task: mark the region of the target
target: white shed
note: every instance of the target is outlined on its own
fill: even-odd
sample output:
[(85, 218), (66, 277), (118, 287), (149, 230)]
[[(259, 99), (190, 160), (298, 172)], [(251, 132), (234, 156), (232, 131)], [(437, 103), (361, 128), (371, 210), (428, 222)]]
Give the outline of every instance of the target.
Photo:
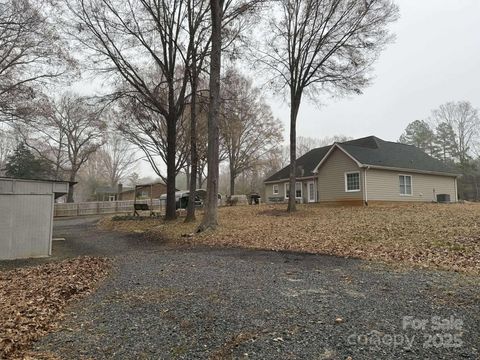
[(0, 177), (0, 260), (36, 257), (43, 257), (51, 255), (54, 199), (68, 192), (69, 182), (6, 178)]

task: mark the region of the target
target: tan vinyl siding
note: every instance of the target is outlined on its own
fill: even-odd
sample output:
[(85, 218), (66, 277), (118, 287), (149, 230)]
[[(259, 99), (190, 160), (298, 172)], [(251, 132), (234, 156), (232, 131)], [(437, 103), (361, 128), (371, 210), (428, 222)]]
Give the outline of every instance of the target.
[[(412, 173), (401, 171), (371, 169), (367, 171), (367, 188), (368, 200), (395, 201), (417, 201), (430, 202), (435, 200), (434, 195), (434, 189), (436, 194), (449, 194), (452, 202), (457, 202), (455, 182), (455, 177), (443, 176), (427, 174)], [(412, 180), (412, 196), (400, 195), (400, 190), (399, 175), (410, 175)]]
[[(284, 189), (284, 183), (282, 182), (283, 183), (270, 184), (266, 184), (265, 189), (266, 199), (268, 202), (268, 198), (273, 197), (280, 197), (284, 198), (285, 194)], [(278, 194), (273, 194), (273, 187), (274, 185), (278, 185)]]
[[(356, 164), (356, 163), (339, 149), (335, 149), (319, 169), (318, 178), (318, 196), (320, 202), (329, 201), (339, 201), (362, 200), (363, 196), (363, 172)], [(360, 191), (354, 192), (345, 192), (345, 172), (354, 172), (359, 170), (360, 174)]]
[[(268, 203), (268, 199), (272, 197), (280, 197), (284, 199), (285, 199), (285, 184), (289, 182), (287, 181), (283, 181), (285, 182), (274, 183), (276, 184), (269, 183), (265, 185), (265, 190), (266, 200)], [(308, 188), (307, 184), (314, 181), (313, 177), (310, 179), (302, 179), (297, 181), (297, 183), (301, 182), (302, 184), (302, 198), (296, 198), (297, 202), (301, 202), (304, 203), (308, 202)], [(274, 185), (278, 185), (278, 194), (273, 194), (273, 187)]]

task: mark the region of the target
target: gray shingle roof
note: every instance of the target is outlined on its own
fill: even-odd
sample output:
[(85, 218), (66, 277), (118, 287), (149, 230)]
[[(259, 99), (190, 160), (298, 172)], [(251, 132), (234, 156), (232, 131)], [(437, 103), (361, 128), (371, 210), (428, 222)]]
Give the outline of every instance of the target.
[[(385, 141), (374, 136), (370, 136), (363, 138), (357, 139), (337, 144), (340, 146), (361, 164), (365, 165), (387, 167), (450, 174), (456, 174), (456, 171), (442, 162), (428, 155), (421, 150), (413, 146), (394, 142)], [(297, 166), (296, 177), (302, 177), (314, 176), (313, 171), (326, 154), (333, 145), (323, 147), (314, 149), (297, 159)], [(276, 181), (289, 178), (289, 168), (291, 167), (287, 166), (265, 180), (267, 182)]]
[(400, 143), (385, 141), (371, 135), (370, 137), (349, 141), (339, 144), (341, 147), (362, 164), (366, 165), (407, 169), (419, 171), (433, 172), (451, 174), (455, 174), (456, 171), (442, 162), (428, 155), (417, 147)]
[[(314, 176), (313, 171), (323, 157), (325, 156), (332, 145), (314, 149), (313, 149), (297, 159), (296, 162), (297, 167), (296, 176), (299, 177), (303, 177)], [(265, 180), (266, 182), (271, 181), (276, 181), (289, 178), (290, 166), (287, 166), (282, 169)]]

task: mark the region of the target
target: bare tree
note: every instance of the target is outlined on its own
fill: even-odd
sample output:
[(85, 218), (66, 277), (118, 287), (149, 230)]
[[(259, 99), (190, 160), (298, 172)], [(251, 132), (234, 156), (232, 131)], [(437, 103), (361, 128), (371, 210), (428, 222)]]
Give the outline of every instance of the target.
[(296, 140), (296, 152), (297, 158), (305, 154), (311, 150), (316, 148), (325, 146), (333, 144), (335, 142), (342, 142), (347, 141), (353, 138), (343, 135), (335, 135), (333, 136), (329, 136), (321, 138), (317, 138), (309, 137), (298, 136)]
[(125, 140), (118, 132), (110, 132), (107, 136), (106, 143), (98, 151), (100, 157), (103, 170), (111, 187), (114, 187), (132, 171), (135, 165), (137, 158), (135, 151), (130, 143)]
[[(303, 95), (309, 95), (313, 99), (323, 92), (328, 92), (336, 94), (361, 93), (361, 89), (370, 83), (368, 75), (373, 63), (385, 45), (392, 38), (385, 27), (398, 17), (398, 9), (392, 0), (282, 0), (278, 2), (280, 9), (271, 11), (272, 17), (269, 22), (265, 45), (260, 51), (259, 62), (272, 74), (271, 83), (276, 89), (288, 93), (290, 102), (290, 188), (295, 189), (296, 165), (296, 127), (297, 117)], [(296, 209), (294, 197), (290, 197), (288, 207), (289, 212)]]
[(5, 125), (0, 125), (0, 176), (4, 175), (5, 170), (5, 166), (7, 162), (8, 157), (13, 153), (17, 146), (17, 142), (16, 137), (13, 130)]
[[(246, 19), (248, 14), (253, 14), (258, 4), (262, 2), (257, 0), (243, 0), (239, 1), (231, 0), (210, 0), (211, 27), (211, 38), (209, 92), (208, 135), (207, 163), (208, 171), (206, 204), (203, 219), (196, 232), (200, 232), (209, 229), (215, 229), (218, 224), (218, 196), (219, 174), (219, 161), (220, 157), (219, 148), (219, 121), (220, 99), (220, 91), (222, 47), (226, 47), (222, 40), (222, 32), (238, 34), (245, 27), (231, 25), (241, 18)], [(230, 36), (233, 40), (236, 36)]]
[(232, 69), (227, 72), (223, 83), (220, 130), (221, 145), (225, 150), (229, 164), (230, 182), (230, 194), (235, 195), (235, 180), (239, 174), (256, 169), (262, 158), (280, 144), (283, 140), (281, 122), (273, 117), (270, 107), (262, 99), (259, 89), (253, 87), (251, 81)]
[(455, 137), (453, 146), (457, 147), (455, 152), (462, 167), (465, 166), (471, 157), (471, 154), (477, 144), (478, 138), (480, 134), (480, 119), (478, 109), (474, 108), (469, 101), (460, 101), (458, 102), (449, 102), (440, 106), (440, 107), (432, 112), (433, 121), (438, 125), (444, 123), (450, 126), (453, 131)]
[[(142, 151), (154, 172), (167, 184), (168, 176), (162, 170), (162, 164), (167, 164), (168, 169), (168, 136), (167, 125), (163, 117), (159, 113), (148, 108), (134, 98), (126, 98), (118, 101), (119, 108), (116, 112), (114, 123), (118, 131), (130, 142)], [(188, 135), (187, 130), (188, 124), (188, 120), (183, 114), (176, 124), (176, 138), (178, 146), (175, 147), (175, 156), (174, 171), (175, 177), (184, 168), (188, 154)]]
[[(48, 160), (53, 164), (61, 169), (70, 182), (75, 182), (78, 172), (87, 161), (104, 143), (104, 133), (106, 129), (106, 124), (102, 116), (102, 109), (94, 104), (90, 104), (87, 99), (71, 94), (65, 94), (58, 100), (53, 100), (44, 105), (42, 112), (43, 116), (38, 118), (34, 121), (29, 121), (26, 126), (32, 131), (24, 132), (25, 143), (41, 157)], [(67, 202), (73, 202), (74, 187), (70, 185), (67, 197)]]
[(66, 51), (67, 48), (57, 32), (54, 25), (49, 22), (49, 17), (44, 10), (49, 7), (46, 1), (15, 0), (0, 0), (0, 121), (10, 120), (20, 117), (24, 118), (30, 115), (33, 110), (35, 100), (47, 82), (64, 74), (73, 67), (74, 63), (69, 57)]
[(188, 45), (188, 27), (186, 26), (188, 11), (185, 1), (165, 0), (66, 0), (73, 18), (73, 26), (70, 31), (85, 49), (90, 51), (97, 70), (116, 75), (111, 78), (114, 83), (120, 78), (127, 86), (122, 86), (115, 94), (114, 98), (129, 98), (146, 108), (165, 124), (163, 128), (166, 134), (167, 196), (166, 219), (176, 218), (175, 195), (175, 178), (179, 169), (177, 165), (177, 134), (178, 124), (186, 104), (186, 96), (191, 49)]

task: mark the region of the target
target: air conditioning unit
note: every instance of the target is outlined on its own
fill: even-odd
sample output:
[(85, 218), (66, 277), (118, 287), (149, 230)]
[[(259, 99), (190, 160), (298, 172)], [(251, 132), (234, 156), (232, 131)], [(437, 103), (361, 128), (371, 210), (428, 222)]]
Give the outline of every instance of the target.
[(450, 194), (437, 194), (437, 202), (440, 203), (449, 203), (450, 201)]

